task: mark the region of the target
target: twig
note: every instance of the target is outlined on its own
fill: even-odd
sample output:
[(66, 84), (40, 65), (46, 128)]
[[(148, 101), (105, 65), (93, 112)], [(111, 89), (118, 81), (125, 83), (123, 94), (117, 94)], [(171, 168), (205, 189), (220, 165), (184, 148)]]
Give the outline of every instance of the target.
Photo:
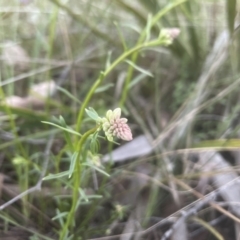
[(46, 148), (44, 155), (45, 157), (45, 161), (43, 165), (43, 169), (40, 175), (39, 181), (37, 183), (34, 187), (32, 187), (18, 195), (12, 199), (0, 206), (0, 211), (4, 209), (20, 199), (29, 194), (35, 191), (40, 191), (42, 186), (43, 178), (45, 176), (47, 169), (49, 161), (50, 150), (52, 146), (54, 138), (54, 135), (52, 135), (49, 140), (47, 145)]
[(161, 240), (166, 240), (172, 235), (175, 228), (177, 228), (178, 224), (183, 221), (185, 221), (190, 217), (197, 214), (198, 211), (206, 204), (208, 204), (217, 210), (239, 223), (240, 221), (239, 219), (229, 212), (224, 209), (215, 202), (214, 203), (214, 198), (219, 194), (221, 190), (227, 187), (237, 181), (239, 181), (239, 178), (236, 178), (223, 186), (215, 190), (206, 196), (204, 196), (188, 186), (188, 185), (177, 179), (174, 179), (179, 185), (187, 189), (192, 191), (192, 192), (195, 196), (199, 197), (199, 202), (192, 208), (186, 212), (184, 212), (184, 215), (177, 220), (175, 224), (164, 234)]
[[(213, 200), (214, 199), (208, 198), (206, 199), (202, 199), (202, 201), (201, 201), (188, 211), (186, 213), (185, 211), (181, 211), (182, 215), (173, 225), (168, 231), (164, 233), (161, 240), (165, 240), (169, 239), (169, 238), (172, 234), (175, 228), (176, 230), (179, 224), (180, 223), (184, 221), (184, 222), (190, 217), (196, 215), (199, 210), (205, 205), (209, 203), (209, 202)], [(215, 199), (215, 196), (211, 196), (214, 197)]]
[[(138, 234), (142, 234), (142, 236), (153, 231), (155, 229), (163, 224), (173, 217), (184, 212), (186, 212), (179, 218), (184, 218), (186, 219), (196, 214), (204, 205), (209, 204), (214, 201), (214, 200), (220, 192), (223, 189), (228, 187), (236, 181), (239, 181), (240, 177), (235, 179), (218, 188), (210, 193), (199, 199), (193, 202), (172, 214), (164, 219), (153, 225), (147, 229), (142, 231), (135, 232), (134, 235)], [(91, 240), (110, 240), (117, 239), (121, 236), (126, 236), (124, 237), (132, 236), (132, 233), (124, 233), (126, 234), (121, 234), (104, 237), (88, 239)], [(169, 233), (164, 233), (168, 236)], [(236, 218), (236, 216), (234, 220), (238, 220)]]

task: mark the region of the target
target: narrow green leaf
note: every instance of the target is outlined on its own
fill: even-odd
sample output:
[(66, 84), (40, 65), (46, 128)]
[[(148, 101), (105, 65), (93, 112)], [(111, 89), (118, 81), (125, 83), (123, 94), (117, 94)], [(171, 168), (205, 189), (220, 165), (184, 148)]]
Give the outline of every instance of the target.
[(53, 238), (47, 237), (41, 234), (40, 234), (34, 229), (28, 227), (24, 227), (23, 224), (16, 222), (9, 217), (9, 214), (6, 215), (8, 216), (4, 216), (2, 212), (0, 215), (0, 219), (3, 219), (6, 223), (10, 223), (14, 226), (18, 226), (20, 229), (24, 229), (27, 232), (34, 234), (40, 238), (38, 239), (47, 240), (53, 240)]
[(88, 116), (92, 119), (96, 121), (99, 121), (101, 119), (97, 113), (93, 108), (88, 108), (90, 109), (85, 109), (86, 112)]
[(101, 195), (88, 195), (88, 199), (100, 199), (104, 196)]
[(179, 5), (187, 1), (188, 0), (177, 0), (172, 2), (170, 2), (155, 15), (154, 16), (152, 21), (152, 25), (154, 25), (166, 14)]
[[(188, 24), (187, 28), (189, 37), (189, 44), (194, 58), (194, 62), (196, 65), (200, 58), (200, 54), (199, 50), (201, 49), (200, 45), (201, 39), (198, 35), (198, 31), (197, 31), (195, 26), (191, 24)], [(195, 9), (199, 6), (193, 1), (187, 1), (184, 5), (183, 3), (181, 10), (182, 8), (183, 13), (188, 21), (191, 23), (194, 21), (194, 11), (196, 11)], [(199, 4), (198, 2), (197, 4)]]
[(108, 68), (111, 64), (111, 58), (112, 52), (110, 51), (108, 51), (107, 58), (105, 66), (105, 69), (109, 69)]
[(194, 148), (226, 148), (239, 148), (240, 146), (240, 139), (218, 139), (216, 140), (211, 140), (203, 141), (195, 145)]
[(113, 87), (115, 85), (113, 83), (110, 83), (106, 84), (96, 89), (95, 92), (96, 93), (104, 92), (104, 91), (108, 90), (108, 89)]
[(81, 134), (73, 130), (68, 126), (65, 128), (56, 124), (50, 122), (44, 121), (40, 121), (43, 123), (54, 126), (62, 130), (76, 135), (81, 136), (83, 136)]
[(93, 154), (95, 154), (99, 152), (99, 149), (100, 145), (98, 139), (98, 133), (99, 135), (98, 131), (96, 132), (91, 136), (90, 145), (90, 149)]
[(233, 34), (234, 28), (235, 19), (236, 13), (237, 12), (236, 9), (236, 0), (226, 0), (226, 4), (227, 18), (228, 28), (231, 35)]
[(56, 215), (53, 219), (52, 217), (52, 220), (58, 220), (62, 228), (64, 225), (64, 219), (63, 218), (70, 212), (62, 212), (58, 209), (56, 209)]
[(123, 46), (124, 51), (127, 51), (128, 49), (127, 45), (121, 30), (120, 30), (119, 26), (117, 22), (114, 22), (114, 23), (116, 27), (120, 38)]
[(84, 166), (88, 166), (103, 174), (108, 177), (110, 177), (110, 175), (103, 170), (90, 163), (83, 163)]
[(90, 107), (89, 106), (89, 110), (96, 114), (97, 116), (98, 114), (95, 110), (94, 108)]
[(87, 202), (89, 202), (88, 196), (86, 195), (83, 189), (79, 188), (79, 193), (82, 198)]
[(148, 16), (146, 30), (146, 39), (145, 40), (146, 42), (150, 40), (151, 35), (151, 31), (152, 23), (151, 24), (152, 19), (152, 15), (150, 13)]
[(81, 101), (74, 96), (68, 91), (65, 89), (58, 86), (57, 89), (73, 100), (78, 103), (81, 104)]
[(46, 180), (50, 180), (60, 178), (65, 177), (69, 175), (69, 171), (65, 171), (57, 174), (50, 174), (42, 179), (45, 181)]
[(69, 170), (69, 179), (71, 177), (74, 171), (77, 157), (78, 153), (76, 152), (72, 155), (71, 160), (71, 162)]
[(53, 221), (58, 219), (62, 219), (63, 217), (67, 216), (69, 212), (62, 212), (58, 213), (55, 217), (52, 218)]
[(136, 64), (129, 60), (125, 60), (125, 62), (126, 62), (135, 69), (140, 72), (151, 77), (153, 77), (152, 73), (136, 65)]
[(128, 86), (129, 89), (136, 85), (144, 79), (146, 78), (146, 74), (142, 73), (141, 74), (137, 76), (132, 80)]
[(64, 118), (60, 115), (59, 118), (60, 124), (64, 127), (68, 126), (67, 125)]

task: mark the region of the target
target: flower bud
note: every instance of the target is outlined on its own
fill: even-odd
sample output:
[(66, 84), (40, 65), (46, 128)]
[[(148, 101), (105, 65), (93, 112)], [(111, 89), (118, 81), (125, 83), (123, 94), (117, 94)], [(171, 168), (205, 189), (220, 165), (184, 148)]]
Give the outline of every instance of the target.
[(113, 137), (117, 137), (123, 140), (128, 141), (132, 140), (132, 135), (130, 127), (127, 124), (127, 119), (125, 118), (120, 118), (121, 116), (121, 109), (119, 108), (114, 109), (116, 110), (108, 110), (105, 118), (102, 118), (102, 128), (105, 133), (106, 136), (109, 141), (113, 141)]

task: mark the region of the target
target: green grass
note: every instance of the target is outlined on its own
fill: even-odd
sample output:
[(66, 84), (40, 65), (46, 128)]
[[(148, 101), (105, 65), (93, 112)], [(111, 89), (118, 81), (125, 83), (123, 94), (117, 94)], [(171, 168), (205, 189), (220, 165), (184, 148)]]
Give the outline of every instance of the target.
[[(133, 232), (148, 230), (155, 220), (165, 218), (180, 209), (197, 199), (190, 192), (182, 194), (184, 188), (173, 179), (182, 180), (191, 187), (202, 177), (194, 167), (187, 150), (196, 153), (209, 149), (230, 151), (238, 146), (239, 114), (239, 98), (238, 94), (239, 82), (239, 30), (234, 28), (236, 10), (238, 5), (237, 1), (180, 1), (147, 1), (143, 0), (127, 1), (122, 0), (108, 1), (45, 0), (27, 1), (0, 0), (0, 112), (0, 175), (4, 177), (0, 181), (0, 238), (14, 234), (16, 228), (24, 234), (23, 239), (91, 239), (126, 233), (128, 226)], [(100, 116), (104, 116), (107, 110), (121, 107), (123, 117), (127, 117), (134, 137), (144, 134), (154, 143), (153, 154), (121, 163), (99, 163), (101, 157), (119, 146), (105, 140), (102, 131), (98, 134), (95, 122), (87, 115), (85, 109), (94, 108)], [(29, 89), (39, 83), (54, 80), (57, 86), (53, 95), (42, 102), (37, 94), (30, 95)], [(23, 60), (10, 64), (6, 57), (7, 48), (6, 43), (20, 48), (28, 56)], [(214, 218), (216, 211), (211, 206), (211, 217), (206, 214), (199, 215), (194, 221), (200, 222), (203, 229), (207, 229), (220, 239), (221, 231), (215, 230), (209, 223)], [(3, 101), (14, 95), (22, 97), (24, 101), (31, 101), (27, 109), (15, 106), (6, 106)], [(160, 33), (163, 28), (179, 28), (181, 32), (171, 45)], [(162, 239), (161, 231), (153, 230), (145, 235), (146, 239)], [(9, 55), (15, 61), (18, 54), (14, 52)], [(137, 226), (131, 226), (131, 220), (139, 222)], [(16, 196), (27, 191), (21, 198)], [(14, 202), (5, 206), (12, 198)]]

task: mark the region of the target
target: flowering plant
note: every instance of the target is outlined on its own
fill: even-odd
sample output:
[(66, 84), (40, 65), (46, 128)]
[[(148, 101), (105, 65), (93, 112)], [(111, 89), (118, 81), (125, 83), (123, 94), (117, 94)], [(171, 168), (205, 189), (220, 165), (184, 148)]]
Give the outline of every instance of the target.
[(99, 130), (103, 130), (108, 140), (109, 141), (113, 141), (113, 138), (116, 137), (126, 141), (128, 141), (132, 140), (132, 135), (131, 130), (127, 123), (128, 120), (125, 118), (121, 118), (121, 109), (117, 108), (113, 110), (108, 110), (105, 117), (102, 118), (98, 116), (98, 115), (94, 109), (90, 108), (88, 109), (90, 110), (86, 109), (88, 116), (95, 120), (99, 126)]

